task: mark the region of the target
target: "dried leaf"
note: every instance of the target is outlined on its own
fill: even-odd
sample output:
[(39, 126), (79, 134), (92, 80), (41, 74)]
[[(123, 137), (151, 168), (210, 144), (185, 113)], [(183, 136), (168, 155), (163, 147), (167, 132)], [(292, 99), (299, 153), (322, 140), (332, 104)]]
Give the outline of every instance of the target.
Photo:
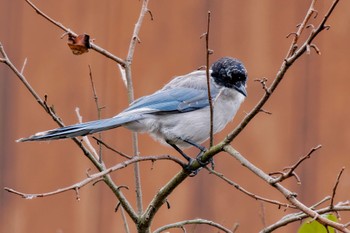
[(90, 44), (90, 36), (86, 34), (78, 35), (77, 37), (73, 35), (69, 34), (68, 37), (68, 41), (67, 43), (74, 55), (80, 55), (84, 53), (87, 53), (89, 48), (91, 47)]

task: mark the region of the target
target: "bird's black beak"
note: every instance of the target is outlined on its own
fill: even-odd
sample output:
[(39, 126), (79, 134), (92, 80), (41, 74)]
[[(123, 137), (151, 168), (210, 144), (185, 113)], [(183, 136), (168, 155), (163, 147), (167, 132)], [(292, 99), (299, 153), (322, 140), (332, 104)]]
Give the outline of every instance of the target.
[(246, 97), (247, 97), (247, 94), (246, 87), (245, 83), (241, 82), (236, 82), (238, 83), (234, 84), (234, 89), (238, 91), (240, 93)]

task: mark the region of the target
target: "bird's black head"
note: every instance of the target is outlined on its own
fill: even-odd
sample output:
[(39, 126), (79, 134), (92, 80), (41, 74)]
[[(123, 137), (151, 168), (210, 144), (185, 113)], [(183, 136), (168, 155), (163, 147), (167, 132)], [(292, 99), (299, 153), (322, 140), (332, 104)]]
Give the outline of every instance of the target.
[(211, 76), (212, 76), (216, 84), (229, 88), (233, 88), (245, 96), (247, 96), (246, 87), (247, 76), (247, 72), (242, 62), (237, 59), (229, 57), (223, 57), (214, 63), (211, 68), (212, 70)]

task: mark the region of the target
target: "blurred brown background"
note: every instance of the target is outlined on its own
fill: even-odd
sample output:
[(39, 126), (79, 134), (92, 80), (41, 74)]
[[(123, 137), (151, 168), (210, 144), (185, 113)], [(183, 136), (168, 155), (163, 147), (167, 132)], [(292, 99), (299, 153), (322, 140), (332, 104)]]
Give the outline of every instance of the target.
[[(342, 167), (346, 166), (335, 201), (350, 199), (350, 123), (349, 101), (350, 2), (342, 0), (329, 21), (332, 29), (321, 33), (315, 42), (323, 54), (319, 56), (312, 51), (311, 55), (304, 56), (289, 70), (284, 81), (264, 108), (273, 115), (259, 114), (232, 144), (238, 150), (255, 164), (267, 172), (276, 171), (290, 165), (316, 145), (322, 144), (322, 149), (317, 152), (298, 169), (302, 184), (298, 185), (292, 179), (285, 182), (286, 186), (298, 193), (300, 199), (310, 206), (331, 193), (337, 175)], [(149, 6), (154, 18), (153, 22), (147, 14), (140, 33), (141, 44), (137, 45), (133, 63), (133, 76), (136, 98), (148, 94), (162, 87), (173, 76), (188, 73), (205, 63), (205, 40), (199, 38), (206, 29), (206, 20), (208, 9), (212, 14), (210, 49), (214, 50), (211, 61), (226, 55), (237, 57), (245, 63), (249, 73), (248, 91), (249, 95), (233, 122), (221, 133), (215, 136), (217, 142), (238, 124), (247, 112), (251, 110), (263, 94), (262, 86), (253, 79), (265, 77), (271, 82), (277, 72), (290, 44), (291, 38), (286, 39), (287, 34), (294, 31), (303, 18), (311, 2), (302, 0), (294, 1), (185, 0), (169, 1), (151, 0)], [(0, 232), (13, 233), (124, 232), (120, 212), (115, 213), (114, 208), (118, 202), (109, 189), (101, 183), (84, 187), (80, 192), (81, 201), (76, 201), (74, 192), (32, 200), (24, 200), (3, 190), (5, 186), (29, 193), (46, 192), (70, 185), (85, 178), (86, 170), (92, 167), (79, 149), (69, 140), (46, 143), (15, 143), (16, 139), (56, 126), (12, 73), (4, 64), (0, 64)], [(21, 67), (25, 58), (29, 58), (24, 74), (42, 98), (46, 93), (49, 100), (66, 124), (77, 123), (75, 108), (79, 107), (85, 121), (96, 119), (97, 115), (90, 82), (88, 65), (91, 66), (100, 104), (106, 107), (102, 112), (103, 117), (110, 117), (127, 107), (126, 91), (115, 63), (92, 51), (82, 56), (73, 56), (66, 43), (66, 38), (60, 39), (63, 32), (38, 15), (22, 0), (0, 0), (0, 39), (8, 54), (17, 67)], [(203, 170), (195, 177), (187, 180), (168, 198), (171, 208), (162, 207), (154, 221), (153, 230), (165, 224), (198, 217), (213, 220), (231, 228), (236, 221), (240, 224), (239, 232), (256, 232), (279, 219), (289, 211), (251, 199)], [(35, 4), (50, 16), (76, 32), (90, 34), (97, 44), (125, 59), (134, 25), (139, 15), (141, 2), (136, 0), (74, 0), (35, 0)], [(250, 191), (267, 198), (285, 201), (282, 196), (248, 171), (225, 153), (215, 157), (217, 170)], [(154, 195), (180, 168), (169, 162), (141, 163), (144, 208)], [(103, 133), (104, 140), (125, 153), (131, 153), (131, 133), (124, 128)], [(159, 144), (146, 135), (139, 135), (141, 155), (177, 154), (174, 150)], [(132, 166), (112, 174), (117, 184), (130, 186), (124, 192), (134, 205), (135, 197)], [(318, 17), (314, 22), (319, 22), (332, 2), (327, 0), (317, 3)], [(121, 157), (104, 150), (104, 158), (109, 166), (121, 161)], [(211, 227), (189, 227), (187, 232), (218, 232)], [(294, 232), (298, 224), (293, 224), (276, 232)], [(350, 215), (342, 214), (343, 221), (349, 221)], [(195, 155), (196, 149), (188, 152)]]

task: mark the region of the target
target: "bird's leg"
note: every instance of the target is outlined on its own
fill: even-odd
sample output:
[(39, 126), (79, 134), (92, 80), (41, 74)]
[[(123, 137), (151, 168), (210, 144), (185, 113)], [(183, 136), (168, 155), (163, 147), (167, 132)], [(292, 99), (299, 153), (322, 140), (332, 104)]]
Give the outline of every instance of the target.
[(183, 167), (186, 171), (190, 172), (190, 176), (192, 177), (196, 175), (200, 169), (195, 169), (197, 170), (190, 169), (191, 166), (194, 161), (194, 159), (193, 159), (187, 155), (176, 145), (168, 141), (166, 141), (166, 142), (182, 155), (188, 162), (188, 164), (184, 167)]
[(198, 155), (196, 157), (197, 162), (203, 167), (209, 164), (209, 162), (214, 170), (214, 161), (212, 157), (208, 162), (203, 163), (201, 160), (202, 156), (207, 150), (206, 148), (188, 139), (180, 139), (187, 143), (199, 149), (200, 151)]
[(193, 159), (187, 155), (176, 145), (168, 141), (165, 141), (171, 146), (185, 158), (189, 163), (190, 165), (193, 161)]
[[(177, 145), (169, 141), (165, 141), (171, 146), (178, 152), (188, 161), (188, 165), (183, 168), (191, 173), (190, 176), (194, 176), (198, 173), (201, 168), (200, 168), (196, 170), (190, 169), (191, 166), (195, 160), (182, 151)], [(214, 164), (212, 157), (208, 162), (204, 163), (201, 160), (202, 155), (208, 150), (204, 147), (192, 141), (192, 140), (178, 138), (181, 140), (199, 149), (200, 151), (198, 155), (196, 157), (197, 162), (199, 163), (202, 168), (210, 163), (211, 163), (213, 168)]]

